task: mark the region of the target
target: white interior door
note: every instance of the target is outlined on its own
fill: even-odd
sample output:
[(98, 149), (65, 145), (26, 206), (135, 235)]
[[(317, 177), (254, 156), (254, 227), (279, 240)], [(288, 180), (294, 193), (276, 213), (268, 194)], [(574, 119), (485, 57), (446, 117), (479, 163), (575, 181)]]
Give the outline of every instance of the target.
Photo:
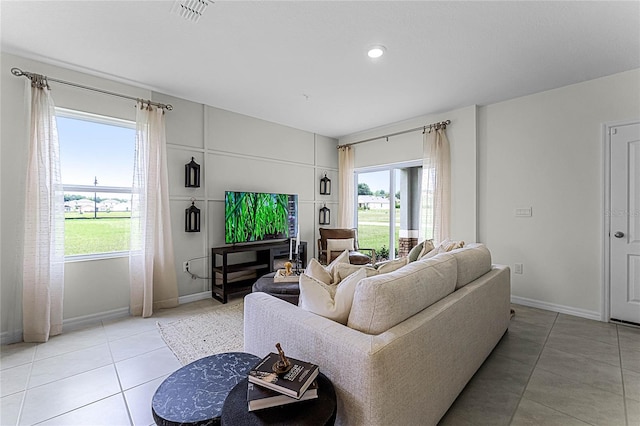
[(610, 318), (640, 324), (640, 122), (636, 124), (612, 127), (610, 140), (611, 158), (610, 172), (611, 176), (610, 185), (611, 206), (610, 217), (610, 312)]

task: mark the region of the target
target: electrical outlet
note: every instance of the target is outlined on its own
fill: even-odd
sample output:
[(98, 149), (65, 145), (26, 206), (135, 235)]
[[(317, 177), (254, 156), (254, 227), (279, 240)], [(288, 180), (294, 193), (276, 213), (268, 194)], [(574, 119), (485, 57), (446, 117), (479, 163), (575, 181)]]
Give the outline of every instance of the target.
[(185, 273), (189, 271), (189, 261), (185, 261), (184, 263), (183, 261), (183, 272), (185, 272)]
[(517, 274), (523, 274), (523, 264), (521, 263), (516, 263), (514, 269), (514, 273)]

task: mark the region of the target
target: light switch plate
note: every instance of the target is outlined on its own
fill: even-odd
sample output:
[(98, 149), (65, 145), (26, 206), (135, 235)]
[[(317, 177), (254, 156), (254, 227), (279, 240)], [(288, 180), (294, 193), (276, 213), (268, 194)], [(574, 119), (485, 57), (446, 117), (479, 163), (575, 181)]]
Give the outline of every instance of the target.
[(532, 215), (532, 207), (529, 207), (525, 208), (516, 208), (515, 211), (515, 216), (518, 217), (531, 217)]

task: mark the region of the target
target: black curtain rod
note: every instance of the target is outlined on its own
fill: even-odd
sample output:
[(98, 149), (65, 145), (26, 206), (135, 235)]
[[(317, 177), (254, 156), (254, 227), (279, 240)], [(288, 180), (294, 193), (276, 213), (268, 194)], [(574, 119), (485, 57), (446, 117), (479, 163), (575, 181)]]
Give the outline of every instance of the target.
[(447, 120), (435, 123), (407, 130), (385, 135), (375, 137), (350, 143), (336, 146), (339, 149), (362, 143), (368, 142), (380, 139), (383, 139), (403, 134), (421, 130), (425, 132), (429, 129), (437, 129), (442, 128), (446, 129), (447, 125), (451, 124), (451, 120)]
[(41, 77), (48, 81), (59, 83), (83, 89), (97, 92), (109, 95), (141, 102), (161, 108), (169, 111), (173, 110), (172, 105), (160, 103), (133, 97), (113, 92), (82, 85), (75, 83), (57, 79), (21, 70), (15, 67), (10, 70), (13, 75), (18, 77), (23, 76), (33, 81), (34, 78)]

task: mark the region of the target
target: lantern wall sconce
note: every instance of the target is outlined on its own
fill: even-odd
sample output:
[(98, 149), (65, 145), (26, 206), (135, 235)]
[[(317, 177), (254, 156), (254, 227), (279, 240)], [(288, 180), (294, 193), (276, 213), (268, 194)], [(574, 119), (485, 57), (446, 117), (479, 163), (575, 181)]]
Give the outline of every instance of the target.
[(326, 172), (325, 171), (324, 176), (324, 177), (320, 179), (320, 194), (323, 195), (330, 195), (331, 193), (331, 181), (327, 176)]
[(192, 157), (191, 161), (185, 165), (185, 187), (193, 187), (197, 188), (200, 187), (200, 166), (194, 161), (194, 157)]
[(330, 223), (330, 209), (326, 207), (325, 203), (322, 208), (319, 211), (319, 224), (322, 225), (329, 225)]
[(201, 216), (201, 211), (195, 206), (194, 199), (192, 199), (192, 205), (185, 210), (185, 232), (200, 232)]

